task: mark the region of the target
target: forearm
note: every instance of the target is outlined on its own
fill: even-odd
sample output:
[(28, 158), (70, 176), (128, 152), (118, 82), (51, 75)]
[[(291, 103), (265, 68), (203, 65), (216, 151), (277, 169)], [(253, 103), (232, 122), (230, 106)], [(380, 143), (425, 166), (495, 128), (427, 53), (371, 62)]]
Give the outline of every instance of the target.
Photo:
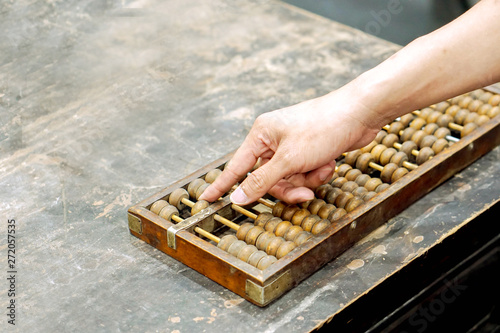
[(500, 81), (500, 0), (484, 0), (468, 12), (448, 25), (430, 34), (416, 40), (378, 66), (360, 76), (346, 88), (353, 89), (363, 97), (361, 101), (371, 113), (368, 117), (372, 123), (382, 126), (400, 115), (484, 86)]

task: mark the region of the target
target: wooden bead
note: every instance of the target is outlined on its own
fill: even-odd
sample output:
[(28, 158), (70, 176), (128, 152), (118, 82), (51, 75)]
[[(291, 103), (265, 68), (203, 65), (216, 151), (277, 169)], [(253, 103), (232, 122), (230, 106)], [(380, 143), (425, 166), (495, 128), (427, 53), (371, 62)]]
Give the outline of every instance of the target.
[(372, 178), (365, 184), (365, 188), (370, 192), (375, 190), (381, 183), (382, 185), (382, 180), (378, 178)]
[(439, 139), (433, 135), (426, 135), (421, 141), (420, 146), (421, 148), (426, 147), (430, 147)]
[(500, 105), (500, 94), (496, 94), (492, 96), (491, 97), (488, 101), (489, 104), (493, 106), (497, 106)]
[(339, 166), (338, 167), (336, 171), (339, 176), (340, 177), (344, 177), (347, 172), (352, 169), (352, 166), (348, 164), (344, 163), (346, 164), (342, 164)]
[(267, 268), (277, 261), (277, 259), (276, 257), (271, 255), (267, 255), (258, 262), (257, 267), (258, 269), (263, 270)]
[(441, 102), (435, 105), (435, 109), (440, 112), (442, 113), (443, 112), (450, 106), (450, 103), (446, 101), (442, 101), (444, 102)]
[[(358, 169), (354, 169), (350, 170), (346, 173), (345, 178), (349, 181), (354, 181), (358, 176), (362, 174), (362, 172)], [(326, 193), (325, 194), (326, 196)]]
[[(337, 177), (331, 184), (331, 186), (335, 188), (341, 188), (348, 180), (344, 177)], [(368, 152), (367, 154), (369, 154)]]
[(325, 201), (331, 204), (333, 204), (335, 201), (338, 195), (344, 192), (339, 188), (333, 188), (332, 190), (328, 191), (325, 197)]
[(304, 219), (301, 225), (301, 228), (306, 231), (310, 232), (314, 224), (321, 219), (318, 215), (311, 215), (304, 218)]
[(218, 169), (214, 169), (210, 171), (205, 175), (205, 181), (208, 183), (213, 183), (222, 172), (222, 170)]
[(441, 116), (443, 116), (444, 115), (440, 112), (436, 110), (429, 114), (429, 115), (426, 120), (428, 124), (429, 123), (436, 123)]
[(454, 122), (460, 125), (463, 125), (465, 119), (470, 112), (470, 111), (466, 109), (462, 109), (458, 111), (454, 118)]
[(179, 212), (176, 207), (171, 205), (168, 205), (161, 209), (161, 210), (158, 215), (168, 221), (172, 222), (171, 218), (172, 220), (173, 215), (179, 215)]
[(282, 222), (282, 219), (278, 217), (273, 217), (265, 224), (264, 229), (267, 231), (273, 232), (274, 234), (274, 231), (277, 225)]
[(464, 120), (464, 124), (473, 123), (475, 123), (477, 119), (480, 116), (476, 113), (472, 112), (468, 114)]
[(434, 134), (434, 133), (440, 126), (438, 124), (434, 123), (429, 123), (431, 124), (427, 124), (422, 130), (428, 134)]
[(478, 109), (477, 113), (480, 115), (487, 115), (488, 112), (493, 106), (489, 104), (484, 104)]
[(303, 202), (298, 205), (303, 209), (307, 209), (309, 205), (312, 201), (313, 200), (310, 200)]
[(273, 232), (267, 231), (263, 232), (265, 233), (260, 234), (260, 236), (258, 237), (256, 242), (255, 245), (259, 250), (265, 251), (266, 247), (267, 249), (268, 244), (271, 240), (272, 239), (276, 237)]
[(355, 181), (359, 186), (363, 186), (367, 183), (366, 182), (370, 180), (371, 178), (370, 176), (366, 174), (361, 174), (363, 175), (358, 176)]
[(418, 148), (417, 144), (414, 142), (410, 140), (403, 143), (399, 149), (400, 151), (405, 153), (408, 157), (411, 156), (412, 156), (412, 151), (417, 150)]
[(461, 132), (461, 137), (464, 137), (468, 135), (474, 131), (478, 126), (478, 125), (474, 123), (470, 123), (465, 125), (464, 126)]
[(274, 231), (275, 235), (279, 237), (283, 237), (289, 229), (289, 228), (293, 226), (293, 225), (291, 222), (287, 221), (281, 221), (276, 227)]
[(394, 172), (391, 179), (391, 183), (393, 183), (395, 182), (408, 173), (409, 173), (408, 169), (400, 167)]
[(328, 217), (328, 220), (333, 221), (331, 222), (338, 220), (342, 217), (347, 214), (347, 211), (343, 208), (337, 208), (336, 210), (331, 213)]
[[(440, 127), (448, 127), (448, 126), (452, 121), (453, 123), (453, 118), (451, 115), (443, 114), (437, 119), (436, 124)], [(431, 132), (430, 134), (432, 134)]]
[(397, 150), (391, 147), (384, 150), (380, 156), (380, 158), (379, 160), (381, 165), (385, 165), (389, 163), (392, 158), (397, 152)]
[[(398, 170), (398, 165), (397, 165), (393, 163), (388, 163), (390, 164), (385, 165), (380, 175), (381, 180), (386, 183), (390, 183), (392, 175), (397, 168)], [(375, 191), (376, 188), (375, 188), (371, 190), (374, 191)], [(369, 190), (371, 189), (366, 188)]]
[(473, 100), (468, 106), (467, 108), (472, 112), (477, 112), (480, 107), (484, 104), (481, 100)]
[(330, 184), (326, 184), (319, 186), (315, 191), (315, 195), (317, 198), (324, 199), (325, 196), (328, 191), (333, 188)]
[(183, 209), (185, 206), (182, 202), (182, 198), (189, 199), (189, 195), (187, 191), (183, 188), (179, 188), (175, 190), (169, 195), (168, 201), (171, 205), (175, 206), (179, 211)]
[(281, 201), (277, 201), (272, 210), (272, 214), (276, 217), (281, 217), (281, 215), (283, 211), (287, 205), (283, 202)]
[(408, 157), (405, 153), (400, 151), (401, 152), (396, 153), (391, 159), (391, 163), (394, 163), (398, 165), (398, 166), (402, 166), (404, 162), (408, 161)]
[(475, 121), (475, 123), (479, 126), (480, 126), (489, 121), (491, 119), (486, 115), (479, 115)]
[(235, 235), (226, 235), (222, 237), (217, 245), (217, 247), (227, 252), (228, 249), (231, 244), (239, 240), (237, 238)]
[(200, 200), (195, 203), (191, 209), (191, 215), (195, 215), (205, 208), (209, 207), (210, 203), (208, 201), (204, 200)]
[(350, 199), (354, 197), (354, 196), (352, 193), (348, 192), (342, 192), (337, 198), (335, 202), (335, 206), (339, 208), (344, 208), (347, 203)]
[(247, 262), (250, 256), (251, 255), (256, 252), (258, 251), (257, 247), (253, 245), (246, 245), (246, 246), (242, 248), (239, 252), (237, 256), (237, 258), (245, 262)]
[(387, 183), (384, 183), (380, 185), (375, 189), (376, 194), (377, 193), (379, 193), (390, 187), (391, 186)]
[(403, 142), (411, 140), (411, 138), (413, 135), (417, 130), (417, 129), (410, 127), (409, 127), (404, 130), (403, 131), (400, 136), (401, 141)]
[(445, 112), (445, 114), (450, 115), (452, 117), (454, 117), (456, 114), (461, 108), (457, 105), (451, 105)]
[(308, 209), (301, 209), (296, 212), (295, 213), (290, 221), (294, 225), (300, 226), (303, 220), (303, 219), (311, 214)]
[[(411, 113), (409, 113), (404, 115), (400, 118), (400, 122), (404, 125), (405, 129), (409, 124), (411, 121), (415, 119), (415, 116)], [(397, 134), (399, 135), (399, 133), (394, 133)]]
[(284, 236), (285, 240), (288, 241), (294, 241), (294, 240), (303, 230), (299, 225), (295, 225), (289, 228), (289, 229)]
[(359, 187), (355, 189), (352, 193), (354, 196), (360, 196), (360, 197), (365, 194), (365, 193), (369, 191), (363, 186), (359, 186)]
[(373, 147), (378, 144), (376, 141), (372, 141), (371, 143), (364, 147), (360, 149), (361, 153), (365, 153), (370, 152)]
[(266, 249), (266, 253), (267, 253), (274, 256), (276, 253), (280, 245), (285, 242), (285, 239), (281, 237), (275, 237), (269, 242), (267, 247)]
[(380, 130), (377, 134), (374, 140), (375, 141), (378, 143), (380, 143), (382, 140), (387, 134), (387, 132), (383, 130)]
[(313, 236), (310, 232), (304, 231), (303, 231), (295, 238), (294, 243), (298, 246), (302, 245), (304, 243), (313, 237)]
[(159, 215), (159, 213), (165, 206), (169, 205), (167, 201), (165, 200), (158, 200), (151, 205), (150, 210), (152, 212), (157, 215)]
[(278, 249), (276, 253), (276, 258), (279, 259), (280, 259), (286, 255), (294, 249), (295, 249), (296, 245), (294, 242), (290, 241), (285, 241)]
[(351, 192), (359, 186), (355, 181), (348, 181), (342, 186), (341, 190), (345, 192)]
[(379, 158), (383, 151), (387, 149), (387, 148), (388, 147), (383, 144), (378, 144), (373, 148), (371, 152), (370, 152), (374, 159), (374, 160), (375, 163), (379, 163)]
[(399, 141), (399, 136), (395, 134), (389, 134), (383, 139), (382, 144), (385, 145), (387, 147), (393, 147), (394, 143), (400, 142)]
[(199, 200), (200, 197), (206, 189), (207, 188), (211, 185), (207, 183), (206, 183), (204, 184), (203, 184), (199, 187), (198, 188), (195, 195), (195, 199), (198, 200)]
[(256, 267), (257, 267), (259, 262), (265, 257), (268, 255), (263, 251), (260, 250), (250, 255), (250, 256), (247, 262), (248, 263), (253, 266)]
[(411, 141), (415, 142), (419, 147), (423, 138), (427, 135), (424, 131), (420, 130), (419, 130), (414, 133), (415, 134), (411, 137)]
[[(332, 177), (328, 183), (331, 184), (332, 181), (339, 177), (338, 173), (336, 172), (334, 172), (332, 176)], [(302, 208), (306, 208), (308, 207), (304, 207)]]
[(411, 126), (408, 128), (412, 128), (416, 130), (420, 130), (422, 127), (426, 125), (426, 121), (423, 119), (419, 117), (418, 117), (411, 122), (409, 126)]
[(356, 168), (360, 170), (364, 173), (367, 173), (369, 170), (369, 164), (372, 162), (374, 162), (374, 157), (370, 154), (372, 153), (363, 153), (363, 154), (359, 156), (356, 162)]
[(435, 153), (436, 154), (440, 153), (440, 152), (449, 147), (449, 144), (447, 140), (442, 138), (441, 139), (437, 139), (435, 143), (431, 147)]
[(240, 251), (247, 245), (244, 241), (240, 240), (233, 242), (228, 248), (227, 252), (236, 257), (237, 257)]
[(370, 200), (377, 195), (377, 193), (373, 191), (370, 191), (365, 194), (364, 194), (362, 198), (365, 202)]
[(363, 152), (359, 149), (352, 151), (347, 153), (347, 154), (345, 157), (344, 162), (349, 165), (355, 165), (357, 159), (362, 153)]
[(236, 236), (238, 240), (245, 240), (246, 237), (249, 230), (253, 228), (254, 226), (254, 224), (250, 223), (247, 222), (242, 224), (237, 231)]
[(466, 109), (468, 106), (473, 100), (474, 99), (470, 96), (465, 96), (460, 100), (459, 105), (461, 108)]
[(325, 204), (325, 205), (321, 207), (317, 214), (320, 218), (325, 219), (327, 218), (332, 211), (336, 209), (336, 206), (332, 204)]
[(487, 112), (487, 115), (490, 119), (495, 117), (499, 115), (500, 113), (500, 107), (498, 106), (496, 106), (492, 108)]
[(281, 215), (282, 220), (289, 221), (290, 221), (295, 213), (299, 210), (300, 210), (300, 207), (296, 205), (290, 205), (286, 207), (285, 207)]
[(325, 219), (321, 219), (315, 224), (314, 225), (311, 231), (312, 234), (315, 235), (319, 234), (321, 232), (327, 228), (331, 223), (329, 220)]
[(487, 103), (488, 103), (490, 98), (493, 97), (493, 93), (486, 91), (484, 91), (482, 95), (479, 98), (482, 102)]
[(345, 209), (345, 211), (349, 213), (359, 206), (364, 203), (364, 200), (362, 198), (355, 196), (350, 200), (349, 200), (344, 209)]
[(423, 164), (425, 162), (435, 155), (434, 151), (429, 147), (423, 147), (425, 148), (420, 149), (419, 153), (416, 159), (416, 163), (419, 165)]
[(430, 108), (431, 107), (427, 107), (423, 109), (421, 109), (419, 115), (417, 116), (423, 119), (423, 120), (427, 121), (428, 116), (434, 112), (434, 109)]
[(317, 213), (322, 206), (326, 204), (326, 203), (324, 200), (320, 199), (314, 199), (309, 206), (308, 209), (313, 215), (317, 214)]
[[(392, 122), (389, 127), (388, 133), (390, 134), (399, 135), (400, 131), (401, 131), (406, 127), (402, 122), (398, 121), (394, 122)], [(383, 141), (378, 141), (380, 142), (384, 141), (382, 140)], [(382, 138), (383, 139), (386, 137)]]
[(442, 138), (446, 138), (446, 136), (450, 136), (451, 134), (451, 133), (450, 129), (443, 127), (441, 127), (435, 131), (433, 135), (437, 137), (438, 139)]
[(255, 220), (254, 223), (255, 226), (259, 226), (264, 228), (264, 227), (269, 220), (274, 217), (272, 213), (266, 212), (259, 214)]
[(198, 178), (194, 180), (188, 185), (188, 192), (191, 198), (195, 198), (196, 196), (196, 192), (200, 186), (206, 183), (203, 179)]

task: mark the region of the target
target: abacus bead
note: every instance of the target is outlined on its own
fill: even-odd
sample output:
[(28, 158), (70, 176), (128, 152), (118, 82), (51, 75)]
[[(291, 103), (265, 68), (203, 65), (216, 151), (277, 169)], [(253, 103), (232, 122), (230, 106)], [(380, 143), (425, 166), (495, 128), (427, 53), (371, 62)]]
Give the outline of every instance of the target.
[(427, 107), (423, 109), (421, 109), (419, 114), (418, 116), (424, 120), (427, 120), (427, 117), (435, 110), (431, 109), (433, 108)]
[(259, 214), (255, 220), (254, 223), (255, 226), (259, 226), (264, 227), (265, 225), (273, 216), (272, 214), (268, 212), (264, 212), (264, 213)]
[(282, 220), (290, 221), (295, 213), (301, 208), (296, 205), (290, 205), (286, 207), (285, 207), (281, 215)]
[(382, 144), (385, 145), (387, 147), (392, 147), (394, 144), (395, 143), (399, 142), (399, 136), (395, 134), (389, 134), (383, 139)]
[(182, 204), (182, 199), (185, 198), (185, 199), (189, 199), (189, 195), (187, 191), (186, 190), (182, 188), (178, 188), (171, 193), (168, 200), (170, 204), (176, 207), (177, 209), (181, 210), (184, 206), (183, 202)]
[(420, 165), (422, 164), (430, 158), (435, 154), (431, 147), (425, 147), (420, 150), (418, 155), (416, 159), (417, 164)]
[(217, 245), (217, 247), (227, 252), (227, 250), (232, 243), (239, 240), (237, 238), (235, 235), (227, 235), (222, 237)]
[(441, 127), (435, 131), (433, 135), (437, 137), (438, 139), (442, 138), (446, 138), (444, 137), (451, 135), (451, 133), (450, 129), (443, 127)]
[(342, 186), (341, 190), (345, 192), (351, 192), (359, 186), (356, 182), (352, 181), (348, 181)]
[(329, 190), (333, 188), (330, 184), (325, 184), (320, 186), (315, 190), (315, 194), (317, 198), (324, 199), (325, 196), (328, 191)]
[[(415, 116), (413, 114), (409, 113), (404, 115), (400, 118), (400, 122), (405, 126), (403, 127), (407, 127), (410, 122), (415, 119)], [(399, 136), (399, 133), (395, 133), (398, 134)]]
[(409, 124), (410, 128), (415, 128), (413, 129), (417, 130), (421, 129), (424, 125), (425, 127), (426, 121), (422, 118), (419, 117), (415, 119)]
[(329, 220), (325, 219), (321, 219), (315, 224), (314, 225), (311, 231), (312, 234), (315, 235), (319, 234), (321, 232), (328, 227), (331, 223)]
[(151, 205), (150, 211), (157, 215), (159, 215), (159, 213), (165, 206), (169, 205), (167, 201), (163, 200), (159, 200), (155, 202)]
[(480, 115), (487, 115), (488, 112), (493, 106), (489, 104), (484, 104), (478, 109), (477, 113)]
[(247, 233), (245, 238), (245, 242), (248, 244), (255, 245), (256, 242), (258, 238), (261, 234), (265, 232), (264, 228), (263, 228), (259, 226), (254, 226), (254, 227), (250, 229)]
[(210, 205), (208, 201), (204, 200), (200, 200), (195, 203), (191, 209), (191, 215), (195, 215), (196, 214), (202, 210), (206, 208)]
[(265, 224), (264, 229), (267, 231), (273, 232), (274, 234), (274, 231), (277, 225), (282, 222), (282, 219), (278, 217), (273, 217)]
[(354, 196), (352, 193), (348, 192), (342, 192), (337, 198), (335, 202), (335, 206), (339, 208), (344, 208), (347, 203), (350, 199), (354, 197)]
[(323, 206), (322, 206), (318, 212), (317, 215), (323, 219), (326, 219), (332, 211), (336, 209), (336, 208), (337, 207), (332, 204), (327, 204)]
[(436, 103), (435, 109), (440, 112), (444, 112), (450, 105), (449, 102), (445, 101), (441, 102), (437, 104)]
[(434, 112), (430, 113), (426, 120), (428, 124), (429, 123), (436, 123), (438, 120), (443, 114), (441, 112), (437, 111), (432, 111)]
[(408, 169), (400, 167), (394, 172), (391, 179), (391, 183), (393, 183), (395, 182), (408, 173), (409, 173)]
[(498, 106), (496, 106), (492, 108), (487, 112), (487, 115), (490, 119), (495, 117), (499, 115), (500, 113), (500, 107)]
[[(386, 183), (390, 183), (392, 175), (394, 172), (398, 167), (399, 166), (393, 163), (390, 163), (385, 166), (384, 167), (380, 175), (381, 180)], [(374, 191), (376, 188), (372, 190)]]
[(418, 131), (414, 133), (415, 134), (411, 137), (411, 141), (414, 141), (419, 147), (423, 138), (427, 135), (424, 131), (420, 130), (418, 130)]
[[(358, 169), (353, 169), (349, 171), (348, 171), (345, 177), (348, 181), (354, 181), (358, 176), (362, 174), (362, 172)], [(325, 194), (326, 196), (326, 193)]]
[(361, 170), (363, 173), (367, 173), (369, 169), (369, 163), (374, 161), (374, 160), (373, 156), (369, 153), (365, 153), (358, 157), (358, 158), (356, 162), (356, 168)]
[(308, 209), (313, 215), (317, 214), (317, 213), (322, 206), (326, 204), (326, 203), (324, 200), (320, 199), (314, 199), (309, 206)]
[(289, 229), (284, 236), (285, 240), (290, 241), (294, 241), (294, 240), (303, 230), (299, 225), (295, 225), (289, 228)]
[(328, 217), (328, 220), (332, 221), (332, 222), (337, 220), (341, 218), (342, 217), (347, 214), (347, 211), (343, 208), (337, 208), (336, 210), (331, 213)]
[(464, 126), (461, 132), (461, 137), (463, 137), (473, 132), (478, 126), (477, 124), (473, 123), (469, 123)]
[(368, 201), (377, 195), (377, 193), (373, 191), (370, 191), (365, 194), (364, 194), (362, 198), (365, 202)]
[(286, 241), (282, 244), (281, 244), (276, 253), (276, 258), (279, 259), (280, 259), (293, 250), (296, 246), (296, 244), (291, 241)]
[(358, 176), (355, 181), (359, 186), (363, 186), (367, 183), (366, 182), (370, 180), (371, 178), (370, 176), (366, 174), (361, 174), (363, 175)]
[(246, 245), (246, 246), (242, 248), (238, 254), (237, 258), (245, 262), (247, 262), (250, 256), (251, 255), (259, 250), (253, 245)]
[(346, 163), (339, 165), (336, 171), (339, 176), (340, 177), (344, 177), (347, 172), (352, 169), (352, 166)]
[(346, 212), (350, 212), (352, 211), (359, 206), (365, 202), (359, 197), (354, 196), (346, 205), (345, 208), (344, 208)]
[(375, 189), (376, 194), (377, 193), (379, 193), (390, 187), (391, 186), (387, 183), (384, 183), (380, 185)]
[(489, 121), (491, 119), (486, 115), (479, 115), (475, 121), (476, 124), (480, 126)]
[(437, 119), (436, 124), (440, 127), (446, 127), (450, 124), (449, 123), (453, 122), (453, 118), (452, 116), (447, 114), (443, 114)]
[(398, 165), (398, 166), (402, 166), (404, 162), (408, 161), (408, 156), (403, 152), (397, 152), (391, 159), (391, 163), (394, 163)]
[(378, 144), (376, 141), (372, 141), (371, 143), (364, 147), (360, 149), (361, 153), (365, 153), (370, 152), (373, 147)]
[(333, 188), (332, 190), (328, 191), (326, 196), (325, 197), (325, 201), (331, 204), (333, 204), (335, 201), (338, 195), (344, 192), (339, 188)]
[(276, 237), (273, 232), (267, 231), (263, 232), (265, 233), (260, 234), (259, 238), (258, 236), (255, 246), (260, 250), (266, 251), (265, 250), (267, 247), (269, 242), (275, 237)]
[(295, 213), (290, 221), (293, 225), (297, 225), (298, 226), (301, 224), (305, 217), (309, 216), (311, 213), (306, 209), (300, 209)]
[(359, 149), (352, 151), (347, 153), (347, 154), (345, 157), (345, 163), (349, 165), (355, 165), (357, 159), (363, 152)]
[(250, 223), (246, 222), (248, 223), (243, 223), (238, 229), (236, 233), (236, 236), (238, 240), (243, 240), (247, 237), (246, 236), (250, 229), (251, 229), (255, 226), (251, 223)]
[(313, 200), (310, 200), (303, 202), (299, 204), (302, 209), (307, 209), (309, 205), (312, 201)]
[(440, 126), (438, 124), (434, 123), (428, 123), (422, 130), (428, 134), (434, 134), (434, 133)]
[(234, 242), (228, 247), (227, 252), (236, 257), (243, 248), (244, 247), (247, 245), (244, 241), (240, 240)]
[(271, 265), (277, 261), (277, 259), (275, 256), (267, 255), (267, 256), (261, 259), (258, 263), (257, 268), (261, 270), (263, 270), (267, 268)]
[[(389, 127), (388, 133), (390, 134), (399, 135), (399, 132), (403, 130), (405, 127), (405, 126), (402, 122), (398, 121), (394, 122), (393, 121)], [(383, 142), (383, 139), (382, 141), (379, 142)], [(385, 138), (386, 137), (382, 138), (385, 139)]]
[(267, 253), (274, 256), (280, 245), (285, 242), (284, 238), (280, 237), (275, 237), (269, 242), (267, 247), (266, 249), (266, 253)]
[(462, 109), (457, 105), (453, 105), (449, 107), (445, 112), (445, 114), (447, 114), (451, 116), (452, 117), (454, 117), (459, 110)]
[(426, 147), (431, 147), (438, 139), (433, 135), (428, 135), (424, 137), (421, 142), (420, 145), (421, 148)]
[(341, 188), (348, 180), (344, 177), (337, 177), (331, 184), (331, 186), (335, 188)]
[(473, 101), (472, 97), (468, 96), (464, 96), (466, 97), (463, 97), (459, 103), (459, 106), (465, 109), (466, 108), (467, 108), (469, 104)]
[(498, 106), (500, 103), (500, 94), (496, 94), (492, 96), (491, 97), (488, 101), (489, 104), (493, 106)]
[(196, 200), (199, 200), (200, 197), (206, 189), (207, 188), (211, 185), (207, 183), (203, 184), (197, 189), (195, 196)]
[(387, 134), (387, 132), (383, 130), (380, 130), (377, 134), (374, 140), (375, 141), (378, 143), (380, 143), (382, 140)]
[(437, 139), (437, 140), (432, 146), (432, 148), (436, 154), (440, 153), (442, 150), (446, 149), (449, 145), (448, 141), (446, 139), (440, 138), (441, 139)]
[(359, 187), (355, 189), (352, 193), (353, 195), (357, 196), (361, 196), (365, 194), (365, 193), (369, 191), (363, 186), (359, 186)]
[(478, 98), (485, 103), (488, 103), (489, 99), (494, 95), (490, 92), (486, 91)]
[[(417, 129), (410, 127), (409, 127), (404, 130), (403, 131), (400, 136), (401, 141), (404, 142), (410, 140), (413, 135), (417, 130)], [(422, 118), (418, 118), (415, 120), (420, 119)]]
[(276, 217), (281, 217), (281, 215), (284, 209), (287, 205), (283, 202), (281, 201), (277, 201), (272, 210), (272, 214)]
[(474, 100), (469, 104), (468, 109), (473, 112), (477, 112), (480, 107), (480, 106), (484, 104), (481, 100)]
[(206, 183), (203, 179), (198, 178), (194, 180), (188, 185), (188, 192), (191, 198), (195, 198), (196, 196), (196, 192), (200, 186)]
[(374, 159), (375, 163), (379, 163), (379, 159), (382, 152), (387, 149), (387, 146), (383, 144), (378, 144), (373, 148), (371, 152), (370, 152)]
[(384, 150), (380, 156), (380, 164), (383, 165), (389, 164), (391, 159), (397, 152), (397, 150), (391, 147), (392, 148), (386, 148), (388, 149)]
[(464, 124), (473, 123), (471, 122), (475, 123), (479, 116), (477, 113), (471, 112), (466, 117), (464, 121)]
[(287, 221), (283, 221), (277, 225), (274, 231), (275, 235), (279, 237), (283, 237), (290, 227), (294, 226), (293, 225), (291, 222)]
[(172, 221), (171, 219), (173, 215), (179, 215), (179, 212), (175, 206), (169, 205), (161, 209), (161, 210), (158, 215), (168, 221)]
[(460, 125), (462, 125), (463, 124), (465, 119), (470, 112), (470, 111), (466, 109), (462, 109), (458, 111), (454, 118), (454, 122)]
[(365, 184), (365, 188), (370, 192), (375, 190), (381, 183), (382, 185), (382, 180), (378, 178), (372, 178)]
[(259, 262), (265, 257), (268, 255), (263, 251), (257, 251), (250, 256), (247, 262), (248, 263), (253, 266), (256, 267), (257, 267)]
[(412, 151), (418, 149), (418, 147), (416, 143), (412, 141), (407, 141), (403, 143), (399, 149), (400, 151), (405, 153), (408, 156), (412, 156)]
[(315, 223), (321, 219), (318, 215), (310, 215), (304, 219), (301, 225), (301, 228), (306, 231), (311, 231), (312, 228)]
[(222, 172), (220, 169), (214, 169), (210, 171), (205, 175), (205, 181), (208, 183), (213, 183), (216, 179)]
[(313, 236), (310, 232), (304, 231), (303, 231), (295, 238), (294, 243), (298, 246), (299, 246), (304, 243), (308, 240), (312, 238)]
[[(331, 184), (332, 181), (339, 177), (338, 173), (336, 172), (334, 172), (332, 176), (332, 177), (328, 183)], [(306, 206), (305, 208), (307, 208)]]

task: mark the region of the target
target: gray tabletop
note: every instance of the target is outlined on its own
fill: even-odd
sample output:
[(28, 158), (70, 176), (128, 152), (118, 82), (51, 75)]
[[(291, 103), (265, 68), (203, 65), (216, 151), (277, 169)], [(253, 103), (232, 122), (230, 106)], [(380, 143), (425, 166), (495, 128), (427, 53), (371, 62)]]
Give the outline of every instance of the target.
[[(394, 53), (398, 46), (275, 1), (166, 1), (152, 0), (122, 1), (18, 1), (0, 4), (0, 136), (0, 210), (2, 239), (7, 239), (9, 221), (15, 225), (15, 264), (10, 267), (7, 242), (2, 241), (0, 260), (2, 288), (0, 299), (2, 330), (25, 332), (213, 332), (270, 332), (307, 331), (319, 326), (376, 284), (446, 237), (451, 229), (462, 226), (472, 213), (497, 201), (500, 196), (498, 182), (500, 150), (496, 150), (425, 197), (266, 308), (257, 307), (129, 234), (126, 208), (238, 147), (257, 115), (326, 93), (339, 87)], [(7, 296), (8, 283), (9, 271), (15, 271), (14, 296)], [(15, 300), (15, 326), (8, 323), (8, 306)]]

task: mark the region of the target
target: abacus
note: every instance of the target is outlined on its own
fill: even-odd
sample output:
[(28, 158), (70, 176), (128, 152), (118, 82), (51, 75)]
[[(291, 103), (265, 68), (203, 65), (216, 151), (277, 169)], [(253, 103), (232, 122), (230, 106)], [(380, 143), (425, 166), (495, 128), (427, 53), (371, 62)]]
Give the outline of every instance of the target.
[(267, 195), (253, 204), (243, 207), (231, 204), (228, 192), (213, 204), (197, 199), (222, 171), (231, 154), (209, 164), (196, 172), (129, 208), (128, 217), (130, 233), (255, 304), (265, 306), (282, 295), (372, 231), (457, 172), (500, 144), (500, 90), (495, 86), (477, 90), (402, 116), (383, 128), (369, 145), (358, 150), (347, 152), (337, 159), (336, 170), (330, 182), (315, 189), (315, 199), (301, 204), (289, 205)]

